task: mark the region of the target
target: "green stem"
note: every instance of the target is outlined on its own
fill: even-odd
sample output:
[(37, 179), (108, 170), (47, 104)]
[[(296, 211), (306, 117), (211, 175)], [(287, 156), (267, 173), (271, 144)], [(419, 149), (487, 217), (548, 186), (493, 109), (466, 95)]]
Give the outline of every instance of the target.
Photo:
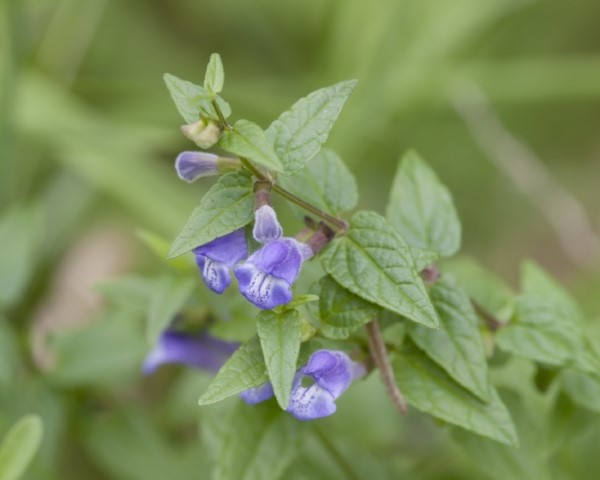
[(479, 316), (480, 318), (484, 320), (485, 324), (491, 332), (496, 332), (504, 326), (503, 322), (498, 319), (490, 312), (482, 306), (482, 305), (472, 298), (470, 300), (473, 307), (475, 311)]
[(346, 221), (340, 218), (332, 216), (299, 198), (290, 192), (275, 184), (273, 190), (288, 200), (335, 226), (342, 232), (347, 231), (348, 225)]

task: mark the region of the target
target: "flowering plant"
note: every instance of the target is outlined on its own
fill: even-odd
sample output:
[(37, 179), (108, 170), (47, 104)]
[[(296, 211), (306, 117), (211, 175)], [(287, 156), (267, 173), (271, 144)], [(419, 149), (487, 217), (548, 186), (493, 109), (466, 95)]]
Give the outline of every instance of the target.
[[(598, 407), (590, 392), (599, 391), (600, 350), (586, 334), (583, 316), (570, 297), (538, 266), (528, 261), (523, 267), (522, 290), (518, 295), (472, 261), (453, 259), (461, 247), (461, 225), (449, 191), (419, 154), (410, 150), (401, 159), (392, 184), (385, 216), (369, 210), (358, 210), (348, 219), (344, 215), (358, 206), (358, 196), (355, 179), (337, 154), (322, 147), (356, 83), (348, 80), (313, 92), (281, 115), (265, 130), (247, 119), (229, 123), (231, 108), (221, 96), (225, 77), (219, 55), (212, 55), (202, 87), (165, 74), (166, 84), (186, 124), (181, 131), (203, 149), (218, 149), (218, 153), (187, 151), (176, 157), (176, 174), (188, 184), (206, 176), (220, 176), (195, 209), (169, 249), (171, 259), (193, 252), (201, 280), (208, 290), (202, 315), (193, 312), (194, 292), (205, 287), (178, 280), (165, 286), (167, 309), (148, 327), (155, 344), (144, 362), (144, 373), (152, 373), (163, 363), (178, 363), (212, 372), (214, 377), (198, 401), (203, 406), (238, 397), (229, 420), (232, 428), (219, 457), (218, 478), (238, 478), (254, 460), (233, 458), (243, 449), (241, 439), (269, 427), (257, 450), (271, 451), (271, 477), (278, 478), (294, 459), (298, 420), (314, 421), (344, 409), (344, 393), (377, 371), (391, 403), (401, 415), (418, 410), (452, 427), (453, 436), (468, 452), (483, 445), (492, 450), (518, 447), (524, 427), (513, 421), (520, 408), (501, 394), (502, 378), (519, 372), (522, 358), (540, 368), (551, 368), (557, 381), (555, 391), (588, 406)], [(277, 196), (299, 216), (294, 236), (279, 223)], [(227, 295), (228, 307), (212, 308), (212, 295)], [(258, 418), (245, 433), (238, 433), (241, 418)], [(175, 269), (189, 274), (186, 263), (174, 265)], [(227, 326), (244, 324), (243, 335)], [(325, 445), (329, 443), (319, 428), (315, 429)]]

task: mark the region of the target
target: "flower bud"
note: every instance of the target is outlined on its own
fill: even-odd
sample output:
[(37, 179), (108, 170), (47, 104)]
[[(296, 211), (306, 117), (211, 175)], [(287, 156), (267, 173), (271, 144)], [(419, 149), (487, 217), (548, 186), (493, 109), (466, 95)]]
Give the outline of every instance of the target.
[(210, 148), (218, 142), (221, 134), (221, 129), (214, 121), (210, 120), (206, 121), (201, 119), (196, 122), (181, 126), (182, 133), (188, 138), (196, 143), (200, 148), (205, 149)]
[(186, 151), (179, 154), (175, 162), (175, 168), (179, 178), (189, 183), (193, 182), (199, 178), (207, 176), (215, 175), (219, 173), (218, 156), (212, 153), (191, 151)]

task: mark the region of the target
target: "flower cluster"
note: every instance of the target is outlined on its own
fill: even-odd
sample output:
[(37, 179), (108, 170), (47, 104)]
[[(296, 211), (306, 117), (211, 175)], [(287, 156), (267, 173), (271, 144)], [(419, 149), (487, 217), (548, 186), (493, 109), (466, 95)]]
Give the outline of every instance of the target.
[[(307, 421), (332, 415), (336, 410), (336, 401), (347, 389), (354, 380), (365, 375), (366, 371), (363, 365), (350, 359), (346, 353), (339, 351), (322, 349), (313, 353), (305, 365), (298, 370), (294, 379), (287, 411), (300, 420)], [(238, 348), (239, 344), (220, 340), (213, 337), (206, 333), (189, 334), (167, 330), (162, 334), (154, 348), (145, 359), (142, 370), (146, 374), (152, 374), (161, 364), (181, 364), (216, 373), (234, 351)], [(260, 386), (243, 391), (240, 395), (247, 404), (255, 404), (271, 399), (274, 395), (272, 384), (268, 382)]]
[[(231, 269), (237, 279), (241, 294), (259, 309), (270, 309), (290, 302), (293, 296), (291, 289), (299, 274), (303, 262), (313, 256), (313, 251), (310, 246), (291, 237), (283, 237), (283, 232), (275, 211), (270, 204), (269, 185), (259, 181), (255, 186), (255, 219), (253, 231), (254, 240), (264, 245), (249, 256), (248, 247), (244, 228), (237, 230), (198, 247), (193, 250), (202, 277), (208, 288), (221, 295), (231, 283)], [(205, 175), (216, 174), (219, 170), (219, 156), (201, 152), (184, 152), (178, 156), (175, 165), (179, 177), (187, 181), (193, 181)]]

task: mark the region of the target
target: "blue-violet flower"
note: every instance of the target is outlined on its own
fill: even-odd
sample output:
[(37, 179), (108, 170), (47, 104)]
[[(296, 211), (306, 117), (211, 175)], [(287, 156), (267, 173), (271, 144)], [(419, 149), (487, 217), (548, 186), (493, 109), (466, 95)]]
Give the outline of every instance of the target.
[[(365, 375), (366, 371), (363, 365), (353, 361), (345, 352), (323, 349), (313, 353), (306, 364), (300, 368), (294, 379), (287, 411), (300, 420), (307, 421), (332, 415), (336, 410), (335, 402), (354, 380)], [(245, 403), (254, 404), (267, 400), (273, 396), (272, 384), (268, 382), (261, 386), (249, 389), (240, 394)], [(314, 383), (307, 386), (303, 385), (306, 381)]]
[(162, 333), (154, 347), (146, 357), (143, 363), (142, 370), (144, 374), (148, 375), (154, 372), (161, 364), (182, 364), (216, 373), (225, 362), (240, 345), (236, 343), (224, 341), (213, 337), (206, 332), (195, 334), (169, 330)]
[(231, 276), (229, 271), (237, 263), (247, 257), (248, 253), (248, 249), (244, 227), (231, 233), (216, 239), (208, 243), (195, 248), (193, 251), (196, 257), (196, 261), (206, 285), (213, 291), (220, 294), (228, 287), (231, 282)]
[(293, 296), (291, 288), (299, 273), (302, 263), (313, 255), (312, 249), (307, 245), (292, 238), (285, 237), (270, 242), (255, 252), (244, 262), (234, 268), (234, 274), (238, 280), (241, 294), (257, 307), (263, 309), (271, 309), (277, 306), (289, 303)]
[(264, 205), (255, 210), (255, 221), (253, 231), (253, 235), (255, 240), (261, 243), (268, 243), (281, 238), (283, 231), (281, 226), (279, 223), (275, 210), (269, 205)]

